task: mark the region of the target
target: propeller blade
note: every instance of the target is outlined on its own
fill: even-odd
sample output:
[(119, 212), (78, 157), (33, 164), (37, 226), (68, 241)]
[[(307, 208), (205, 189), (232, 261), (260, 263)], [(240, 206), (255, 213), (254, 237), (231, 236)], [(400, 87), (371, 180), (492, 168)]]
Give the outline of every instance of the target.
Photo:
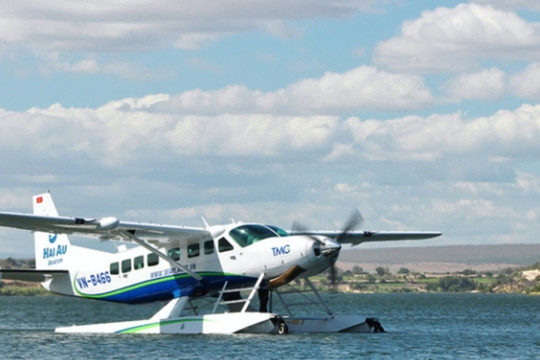
[[(359, 226), (364, 222), (364, 220), (360, 212), (355, 209), (352, 214), (351, 214), (342, 231), (335, 239), (338, 243), (342, 242), (350, 231)], [(336, 266), (334, 261), (330, 268), (330, 276), (331, 284), (334, 285), (336, 284), (337, 276), (337, 271)]]
[(309, 237), (313, 240), (323, 245), (325, 244), (325, 243), (315, 236), (311, 234), (307, 227), (303, 226), (304, 225), (298, 222), (296, 220), (293, 224), (292, 229), (294, 232), (300, 234), (305, 235)]
[(361, 214), (358, 210), (354, 210), (352, 214), (351, 214), (342, 231), (336, 238), (337, 242), (341, 243), (344, 238), (346, 237), (348, 232), (349, 232), (358, 226), (360, 226), (364, 221), (364, 220)]
[(334, 285), (336, 284), (336, 280), (337, 270), (335, 266), (335, 262), (334, 262), (331, 267), (330, 270), (330, 280), (332, 285)]

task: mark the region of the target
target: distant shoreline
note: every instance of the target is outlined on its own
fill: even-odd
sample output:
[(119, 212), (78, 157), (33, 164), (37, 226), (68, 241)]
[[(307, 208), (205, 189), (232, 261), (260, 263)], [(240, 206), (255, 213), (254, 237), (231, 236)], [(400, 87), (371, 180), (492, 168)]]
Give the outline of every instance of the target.
[(478, 271), (497, 271), (511, 267), (516, 268), (533, 264), (540, 261), (540, 244), (502, 244), (500, 245), (456, 245), (432, 247), (395, 247), (371, 249), (364, 249), (361, 245), (343, 250), (337, 262), (337, 267), (343, 270), (349, 270), (356, 265), (367, 271), (372, 271), (379, 266), (387, 267), (393, 272), (404, 266), (412, 271), (430, 273), (450, 273), (472, 268)]
[[(363, 270), (357, 266), (353, 271), (348, 270), (337, 274), (338, 279), (335, 284), (330, 283), (329, 274), (321, 274), (310, 278), (319, 290), (325, 292), (350, 293), (450, 293), (456, 292), (501, 293), (540, 295), (540, 262), (531, 266), (514, 269), (505, 269), (499, 273), (481, 272), (470, 269), (459, 272), (443, 274), (428, 274), (413, 272), (406, 268), (401, 268), (397, 273), (393, 273), (387, 268), (378, 267), (376, 272), (372, 274)], [(45, 289), (38, 283), (34, 283), (8, 280), (3, 282), (0, 288), (0, 296), (39, 296), (54, 295)]]

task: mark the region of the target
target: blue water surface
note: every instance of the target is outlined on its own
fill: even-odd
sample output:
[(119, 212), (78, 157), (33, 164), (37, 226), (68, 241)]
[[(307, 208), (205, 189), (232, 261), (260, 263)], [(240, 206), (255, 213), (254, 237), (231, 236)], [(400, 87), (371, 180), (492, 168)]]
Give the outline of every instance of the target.
[(360, 359), (535, 359), (540, 358), (540, 298), (526, 295), (472, 294), (325, 294), (325, 298), (335, 313), (353, 313), (378, 318), (387, 332), (382, 334), (359, 334), (261, 335), (244, 334), (223, 336), (209, 335), (89, 335), (55, 334), (53, 329), (59, 326), (148, 318), (164, 304), (160, 303), (141, 305), (125, 305), (89, 300), (54, 296), (40, 297), (0, 297), (0, 356), (5, 359), (206, 359), (214, 358), (233, 359)]

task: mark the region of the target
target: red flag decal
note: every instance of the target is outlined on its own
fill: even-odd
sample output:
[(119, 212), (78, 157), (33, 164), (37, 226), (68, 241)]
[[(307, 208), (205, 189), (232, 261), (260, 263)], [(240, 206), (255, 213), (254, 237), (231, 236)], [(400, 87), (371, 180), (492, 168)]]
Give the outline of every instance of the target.
[(39, 196), (41, 197), (37, 197), (36, 201), (38, 204), (43, 202), (43, 197)]

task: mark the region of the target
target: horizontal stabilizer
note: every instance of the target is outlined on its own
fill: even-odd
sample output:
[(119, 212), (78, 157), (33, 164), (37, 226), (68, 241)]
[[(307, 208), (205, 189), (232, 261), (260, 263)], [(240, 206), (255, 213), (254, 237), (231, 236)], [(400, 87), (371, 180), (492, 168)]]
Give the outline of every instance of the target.
[(4, 279), (11, 280), (15, 280), (35, 282), (43, 282), (52, 278), (59, 275), (67, 275), (69, 274), (68, 270), (49, 270), (13, 269), (0, 269), (0, 280)]

